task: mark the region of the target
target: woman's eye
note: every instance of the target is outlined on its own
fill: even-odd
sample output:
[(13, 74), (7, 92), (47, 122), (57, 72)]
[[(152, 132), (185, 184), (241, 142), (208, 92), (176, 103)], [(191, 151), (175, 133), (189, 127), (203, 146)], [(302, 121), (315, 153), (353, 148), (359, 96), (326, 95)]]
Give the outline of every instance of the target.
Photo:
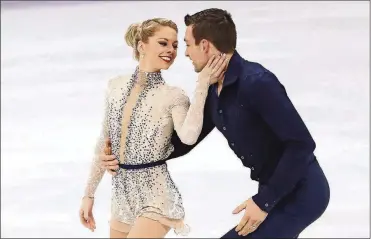
[(159, 44), (163, 45), (161, 46), (166, 46), (168, 44), (165, 42), (159, 42)]

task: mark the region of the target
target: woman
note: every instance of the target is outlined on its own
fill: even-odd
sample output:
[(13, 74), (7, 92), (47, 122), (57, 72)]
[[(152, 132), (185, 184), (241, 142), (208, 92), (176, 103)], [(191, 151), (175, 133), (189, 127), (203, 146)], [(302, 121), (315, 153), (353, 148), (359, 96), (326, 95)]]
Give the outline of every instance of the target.
[(223, 76), (226, 65), (225, 56), (219, 56), (211, 59), (200, 74), (194, 94), (192, 104), (183, 90), (167, 85), (161, 75), (161, 70), (170, 68), (176, 57), (178, 41), (177, 36), (178, 30), (176, 24), (172, 21), (160, 18), (145, 20), (142, 24), (134, 24), (130, 26), (125, 36), (126, 42), (134, 49), (135, 57), (140, 63), (130, 77), (120, 77), (110, 80), (106, 94), (106, 108), (102, 131), (95, 150), (96, 156), (93, 161), (80, 212), (80, 217), (83, 224), (92, 230), (96, 229), (92, 211), (95, 191), (105, 171), (99, 166), (98, 156), (104, 148), (104, 138), (110, 137), (112, 145), (112, 152), (119, 161), (121, 168), (112, 180), (112, 189), (110, 233), (110, 238), (136, 238), (140, 237), (163, 238), (172, 227), (176, 234), (186, 235), (190, 229), (184, 223), (184, 210), (181, 196), (169, 173), (164, 160), (174, 150), (170, 140), (174, 129), (184, 144), (195, 144), (201, 131), (203, 120), (203, 111), (209, 85), (215, 83), (219, 77)]

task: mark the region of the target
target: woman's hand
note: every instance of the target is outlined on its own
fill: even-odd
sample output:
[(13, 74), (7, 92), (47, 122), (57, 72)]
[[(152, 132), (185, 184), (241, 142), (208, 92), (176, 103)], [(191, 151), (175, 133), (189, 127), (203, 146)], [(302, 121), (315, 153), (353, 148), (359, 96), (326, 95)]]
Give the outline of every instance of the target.
[(217, 56), (213, 55), (209, 60), (208, 62), (199, 75), (199, 81), (205, 82), (206, 81), (210, 85), (214, 84), (224, 77), (224, 74), (226, 70), (227, 63), (226, 54), (221, 54), (223, 55)]
[(81, 207), (79, 212), (80, 220), (80, 221), (83, 225), (84, 226), (89, 229), (93, 232), (96, 228), (95, 220), (93, 216), (92, 210), (94, 202), (94, 198), (87, 197), (83, 197)]

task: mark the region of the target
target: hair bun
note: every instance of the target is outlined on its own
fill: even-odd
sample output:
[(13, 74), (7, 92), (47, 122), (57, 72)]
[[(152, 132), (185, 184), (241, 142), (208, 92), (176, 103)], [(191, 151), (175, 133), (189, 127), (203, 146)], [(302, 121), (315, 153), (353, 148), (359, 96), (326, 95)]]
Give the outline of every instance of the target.
[(125, 35), (125, 40), (128, 46), (135, 48), (137, 42), (139, 39), (139, 33), (141, 25), (140, 23), (132, 23), (128, 28)]

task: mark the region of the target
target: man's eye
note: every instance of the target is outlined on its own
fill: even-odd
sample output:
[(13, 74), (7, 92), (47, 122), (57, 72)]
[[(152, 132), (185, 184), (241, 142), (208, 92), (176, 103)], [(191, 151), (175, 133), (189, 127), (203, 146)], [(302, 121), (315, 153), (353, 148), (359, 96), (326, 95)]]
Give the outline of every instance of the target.
[(165, 42), (159, 42), (159, 44), (163, 45), (161, 46), (166, 46), (168, 44)]

